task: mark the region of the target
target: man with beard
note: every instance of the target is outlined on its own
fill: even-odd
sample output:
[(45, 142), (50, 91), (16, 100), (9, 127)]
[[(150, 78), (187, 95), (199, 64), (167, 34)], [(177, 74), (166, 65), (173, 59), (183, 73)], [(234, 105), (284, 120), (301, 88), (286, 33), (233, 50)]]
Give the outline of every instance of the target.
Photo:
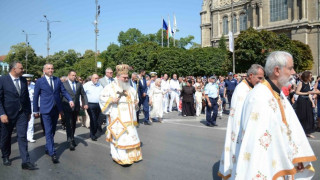
[(264, 77), (264, 70), (262, 66), (258, 64), (253, 64), (247, 72), (247, 77), (236, 87), (231, 100), (232, 103), (228, 120), (224, 149), (221, 157), (218, 175), (225, 179), (231, 175), (233, 163), (232, 159), (235, 155), (235, 151), (236, 143), (240, 126), (241, 114), (244, 101), (248, 93), (252, 90), (254, 86), (262, 81)]
[(282, 86), (287, 86), (293, 74), (295, 74), (292, 55), (286, 52), (280, 51), (274, 51), (267, 58), (265, 67), (265, 71), (267, 78), (250, 91), (245, 100), (242, 111), (239, 134), (237, 141), (235, 158), (233, 158), (233, 167), (231, 179), (308, 179), (312, 179), (315, 171), (310, 162), (317, 160), (306, 137), (297, 117), (292, 107), (281, 91)]
[(135, 126), (139, 125), (138, 124), (137, 119), (135, 115), (135, 106), (138, 105), (138, 100), (136, 97), (136, 92), (133, 87), (130, 86), (128, 72), (130, 67), (126, 64), (116, 65), (117, 75), (114, 82), (106, 86), (103, 90), (100, 95), (100, 105), (102, 112), (108, 116), (107, 136), (105, 141), (110, 142), (110, 146), (112, 159), (116, 162), (121, 165), (130, 165), (141, 160), (142, 160), (142, 156), (139, 137)]

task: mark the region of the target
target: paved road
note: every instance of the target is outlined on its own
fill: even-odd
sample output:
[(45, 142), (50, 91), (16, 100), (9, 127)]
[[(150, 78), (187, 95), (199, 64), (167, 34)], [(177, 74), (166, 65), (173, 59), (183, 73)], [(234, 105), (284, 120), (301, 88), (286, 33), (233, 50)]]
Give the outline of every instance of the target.
[[(36, 129), (35, 135), (36, 143), (29, 143), (29, 149), (32, 160), (35, 161), (40, 169), (35, 171), (25, 171), (20, 169), (21, 161), (15, 136), (16, 134), (13, 135), (12, 153), (10, 158), (13, 160), (11, 167), (4, 167), (1, 163), (0, 168), (0, 179), (39, 179), (43, 180), (58, 179), (75, 179), (79, 180), (86, 179), (129, 180), (212, 180), (221, 179), (216, 175), (218, 170), (220, 157), (223, 147), (227, 121), (227, 114), (218, 120), (219, 127), (206, 127), (203, 123), (206, 116), (194, 117), (179, 117), (177, 112), (173, 112), (165, 115), (164, 123), (155, 123), (151, 126), (141, 125), (138, 129), (139, 136), (143, 144), (142, 151), (144, 160), (129, 167), (123, 167), (113, 162), (109, 154), (109, 145), (105, 140), (103, 133), (95, 143), (89, 137), (89, 130), (79, 125), (76, 131), (78, 145), (75, 151), (71, 152), (68, 148), (66, 141), (66, 133), (63, 129), (58, 129), (55, 138), (57, 153), (60, 157), (60, 164), (52, 164), (50, 157), (44, 154), (44, 149), (45, 139), (41, 131), (39, 120), (37, 120), (35, 125)], [(315, 133), (316, 140), (309, 140), (318, 159), (320, 154), (320, 133)], [(314, 179), (320, 179), (320, 160), (313, 164), (317, 172)]]

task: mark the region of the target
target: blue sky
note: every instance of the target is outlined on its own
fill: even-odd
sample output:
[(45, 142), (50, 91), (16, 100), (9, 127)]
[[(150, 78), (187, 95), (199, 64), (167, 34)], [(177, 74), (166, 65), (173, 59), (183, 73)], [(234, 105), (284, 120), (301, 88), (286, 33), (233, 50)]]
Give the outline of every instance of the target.
[[(69, 49), (73, 49), (82, 54), (88, 49), (95, 50), (95, 38), (93, 22), (95, 18), (95, 0), (0, 0), (0, 55), (6, 55), (9, 51), (11, 46), (25, 41), (25, 35), (21, 32), (24, 30), (30, 34), (36, 34), (28, 37), (30, 44), (35, 50), (37, 55), (41, 55), (46, 56), (47, 28), (45, 22), (39, 22), (44, 19), (43, 15), (47, 15), (47, 18), (51, 21), (57, 20), (62, 22), (51, 23), (50, 28), (52, 35), (50, 42), (50, 55), (61, 50), (66, 51)], [(200, 15), (202, 0), (117, 0), (98, 0), (101, 7), (101, 13), (99, 19), (99, 28), (100, 32), (98, 38), (98, 50), (103, 51), (112, 43), (118, 43), (117, 38), (120, 31), (125, 31), (131, 28), (138, 28), (143, 34), (156, 33), (162, 26), (161, 16), (167, 21), (169, 14), (172, 28), (173, 18), (173, 13), (175, 13), (179, 32), (176, 33), (176, 39), (190, 35), (194, 35), (196, 44), (201, 42), (200, 31)]]

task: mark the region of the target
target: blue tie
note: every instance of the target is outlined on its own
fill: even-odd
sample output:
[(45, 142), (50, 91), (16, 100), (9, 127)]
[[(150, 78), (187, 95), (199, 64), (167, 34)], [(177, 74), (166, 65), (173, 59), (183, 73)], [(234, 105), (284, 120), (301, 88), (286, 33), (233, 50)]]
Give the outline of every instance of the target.
[(53, 90), (54, 90), (53, 86), (52, 77), (50, 77), (50, 85)]
[(72, 82), (72, 88), (75, 95), (76, 92), (74, 84), (76, 83)]

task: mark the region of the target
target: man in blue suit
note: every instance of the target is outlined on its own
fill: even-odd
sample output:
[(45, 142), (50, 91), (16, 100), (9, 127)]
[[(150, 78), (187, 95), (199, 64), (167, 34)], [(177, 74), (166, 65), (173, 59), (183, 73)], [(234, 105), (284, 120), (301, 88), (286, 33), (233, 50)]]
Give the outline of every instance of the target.
[(145, 76), (145, 70), (140, 70), (139, 79), (138, 96), (139, 94), (139, 102), (138, 107), (139, 105), (139, 111), (137, 113), (137, 119), (138, 123), (139, 121), (140, 108), (142, 104), (143, 106), (143, 110), (145, 119), (144, 120), (144, 124), (147, 125), (151, 125), (151, 122), (149, 120), (149, 98), (147, 94), (148, 86), (147, 87), (147, 82)]
[(24, 70), (22, 64), (19, 62), (13, 62), (10, 66), (10, 74), (0, 77), (0, 113), (2, 126), (1, 147), (3, 162), (4, 166), (10, 166), (12, 162), (8, 159), (11, 153), (11, 137), (14, 126), (16, 127), (17, 133), (17, 139), (19, 147), (20, 154), (22, 161), (22, 169), (33, 170), (37, 169), (35, 164), (31, 163), (28, 151), (27, 132), (28, 122), (31, 116), (31, 105), (29, 97), (28, 87), (26, 79), (22, 75)]
[(71, 108), (74, 108), (74, 103), (59, 78), (53, 76), (54, 68), (52, 64), (45, 64), (43, 68), (44, 76), (36, 81), (34, 92), (33, 107), (36, 119), (39, 117), (39, 106), (38, 104), (40, 96), (40, 112), (42, 116), (45, 130), (46, 142), (46, 153), (52, 157), (52, 163), (59, 163), (59, 161), (54, 148), (54, 137), (56, 129), (57, 122), (60, 112), (62, 115), (63, 111), (61, 100), (61, 94), (68, 100)]

